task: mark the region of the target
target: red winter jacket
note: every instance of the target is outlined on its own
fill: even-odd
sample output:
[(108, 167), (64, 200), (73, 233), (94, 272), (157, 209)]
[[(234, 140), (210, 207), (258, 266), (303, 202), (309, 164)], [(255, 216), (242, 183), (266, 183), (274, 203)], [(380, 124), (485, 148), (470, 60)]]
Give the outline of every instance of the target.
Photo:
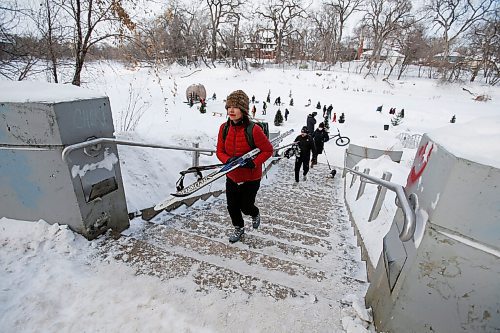
[[(252, 150), (247, 141), (245, 134), (245, 127), (242, 123), (235, 125), (230, 121), (229, 129), (225, 140), (223, 140), (223, 130), (226, 123), (222, 124), (219, 129), (216, 153), (217, 157), (221, 162), (226, 163), (229, 158), (234, 157), (239, 157)], [(253, 160), (256, 167), (251, 169), (249, 168), (238, 168), (228, 173), (227, 177), (237, 183), (249, 181), (258, 180), (262, 178), (262, 165), (268, 158), (272, 156), (273, 151), (273, 147), (260, 126), (256, 125), (253, 128), (253, 138), (256, 147), (260, 149), (260, 152)]]

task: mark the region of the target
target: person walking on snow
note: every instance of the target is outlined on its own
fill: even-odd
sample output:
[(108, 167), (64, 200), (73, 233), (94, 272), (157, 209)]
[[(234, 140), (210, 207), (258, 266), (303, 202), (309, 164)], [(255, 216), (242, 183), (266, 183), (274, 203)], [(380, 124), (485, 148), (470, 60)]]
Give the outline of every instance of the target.
[(303, 169), (303, 180), (306, 181), (307, 179), (307, 174), (309, 170), (309, 165), (311, 154), (316, 155), (316, 148), (312, 137), (308, 134), (308, 130), (306, 126), (304, 126), (301, 131), (301, 134), (293, 141), (297, 143), (300, 152), (296, 159), (295, 164), (294, 170), (295, 174), (295, 184), (299, 183), (299, 177), (301, 166)]
[(328, 119), (330, 119), (333, 108), (332, 104), (330, 104), (327, 109), (327, 115)]
[(337, 119), (336, 113), (335, 111), (332, 119), (332, 122), (336, 122), (336, 117)]
[[(269, 140), (260, 126), (254, 125), (252, 130), (252, 134), (255, 146), (261, 150), (252, 161), (250, 158), (246, 164), (230, 172), (226, 176), (226, 187), (227, 209), (234, 227), (234, 231), (228, 239), (232, 243), (239, 241), (244, 234), (244, 222), (242, 214), (249, 215), (252, 217), (252, 225), (255, 230), (260, 226), (260, 214), (259, 209), (255, 204), (255, 199), (259, 188), (262, 175), (262, 164), (273, 155), (273, 148)], [(228, 118), (227, 122), (221, 124), (219, 129), (216, 153), (217, 157), (222, 163), (226, 164), (249, 152), (253, 149), (247, 141), (245, 132), (247, 127), (251, 122), (248, 115), (249, 107), (249, 97), (241, 90), (235, 90), (226, 98), (226, 107)], [(229, 126), (227, 132), (225, 139), (224, 137), (224, 127)]]
[(306, 121), (306, 126), (308, 130), (308, 133), (313, 133), (314, 131), (314, 127), (317, 121), (316, 121), (315, 117), (317, 114), (317, 112), (312, 112), (314, 113), (309, 114)]
[(289, 111), (286, 107), (284, 116), (285, 118), (285, 120), (286, 122), (289, 114)]
[(313, 168), (313, 166), (317, 164), (317, 156), (323, 152), (324, 144), (325, 142), (329, 141), (329, 133), (326, 131), (325, 126), (323, 122), (321, 122), (318, 126), (318, 127), (314, 132), (312, 136), (314, 140), (316, 151), (316, 152), (313, 156), (311, 162), (311, 168)]

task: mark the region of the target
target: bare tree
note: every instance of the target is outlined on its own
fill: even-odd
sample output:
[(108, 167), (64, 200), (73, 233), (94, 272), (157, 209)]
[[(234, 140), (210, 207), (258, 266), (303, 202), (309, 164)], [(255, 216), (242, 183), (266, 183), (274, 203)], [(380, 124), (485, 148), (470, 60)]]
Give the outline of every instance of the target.
[(335, 35), (334, 44), (333, 65), (339, 60), (339, 56), (341, 49), (341, 44), (347, 20), (351, 17), (352, 14), (356, 12), (361, 10), (366, 0), (336, 0), (334, 1), (329, 1), (326, 5), (332, 8), (337, 17), (336, 20), (338, 23), (338, 27)]
[(62, 45), (65, 39), (68, 40), (70, 31), (63, 24), (64, 20), (60, 15), (63, 8), (58, 4), (49, 0), (43, 0), (39, 3), (35, 4), (34, 8), (26, 12), (26, 16), (31, 20), (36, 29), (35, 33), (40, 37), (40, 42), (42, 58), (46, 59), (48, 69), (52, 78), (53, 82), (58, 83), (59, 79), (58, 71), (59, 63), (63, 55), (63, 50)]
[[(22, 20), (25, 16), (26, 8), (19, 8), (17, 1), (5, 1), (0, 6), (0, 75), (11, 80), (22, 80), (34, 73), (33, 69), (37, 67), (40, 60), (40, 45), (36, 37), (29, 33), (26, 33), (22, 36), (18, 36), (17, 33), (22, 25)], [(36, 73), (40, 72), (37, 68)]]
[(500, 69), (497, 63), (498, 59), (500, 59), (500, 7), (497, 7), (493, 13), (482, 22), (473, 28), (469, 35), (471, 54), (471, 59), (472, 75), (470, 81), (473, 82), (476, 78), (480, 70), (482, 70), (487, 83), (495, 86), (500, 80)]
[(397, 79), (399, 80), (410, 64), (414, 63), (428, 55), (430, 48), (425, 38), (425, 28), (422, 24), (416, 23), (409, 26), (405, 29), (401, 31), (400, 35), (395, 39), (398, 46), (399, 51), (403, 54), (404, 57), (400, 65)]
[(477, 23), (483, 20), (491, 12), (494, 5), (499, 0), (428, 0), (424, 8), (427, 14), (431, 19), (438, 32), (440, 31), (443, 44), (443, 60), (446, 61), (450, 52), (450, 46), (461, 36)]
[(410, 0), (369, 0), (367, 9), (362, 22), (370, 33), (373, 44), (373, 50), (371, 58), (369, 60), (368, 67), (371, 69), (373, 63), (378, 63), (380, 60), (381, 54), (384, 44), (390, 36), (392, 36), (397, 32), (413, 23), (411, 11), (412, 7)]
[(317, 60), (334, 63), (335, 59), (334, 49), (335, 51), (335, 44), (339, 31), (339, 23), (337, 19), (337, 16), (332, 6), (327, 5), (323, 5), (321, 10), (310, 13), (309, 19), (313, 22), (315, 40), (314, 41), (314, 53), (318, 55)]
[(135, 84), (131, 83), (129, 84), (127, 100), (125, 108), (119, 112), (119, 121), (116, 121), (115, 127), (124, 132), (129, 131), (134, 131), (145, 113), (150, 107), (151, 102), (143, 97), (146, 95), (151, 99), (151, 94), (143, 88), (135, 86)]
[(265, 5), (263, 10), (258, 10), (257, 14), (266, 19), (269, 20), (272, 25), (272, 30), (277, 44), (276, 53), (276, 63), (280, 63), (282, 52), (284, 39), (295, 31), (293, 24), (296, 19), (306, 17), (306, 13), (301, 4), (301, 0), (271, 0)]
[(213, 63), (217, 58), (217, 36), (221, 36), (220, 33), (220, 28), (221, 24), (227, 23), (228, 21), (233, 22), (235, 16), (238, 16), (238, 8), (243, 4), (243, 0), (205, 0), (209, 10), (210, 14), (210, 24), (211, 30), (210, 29), (211, 38), (211, 57)]
[(135, 26), (128, 14), (123, 7), (120, 0), (66, 0), (61, 3), (61, 7), (64, 12), (69, 15), (69, 23), (73, 31), (75, 60), (72, 84), (79, 86), (81, 83), (81, 73), (88, 53), (91, 48), (100, 42), (112, 38), (120, 38), (124, 37), (124, 27), (130, 31), (134, 30)]

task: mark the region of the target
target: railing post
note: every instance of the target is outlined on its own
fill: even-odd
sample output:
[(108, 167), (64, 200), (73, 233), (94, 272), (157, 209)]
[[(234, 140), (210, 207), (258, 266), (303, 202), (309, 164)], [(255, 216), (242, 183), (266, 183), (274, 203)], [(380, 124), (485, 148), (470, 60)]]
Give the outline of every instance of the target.
[[(386, 196), (387, 189), (385, 186), (379, 185), (377, 186), (378, 190), (370, 213), (368, 221), (369, 222), (377, 218), (379, 214), (382, 205), (385, 199), (385, 194)], [(387, 171), (383, 173), (382, 179), (388, 181), (392, 180), (391, 179), (392, 175), (391, 173)]]
[[(196, 167), (199, 166), (199, 162), (200, 152), (198, 151), (193, 151), (192, 160), (192, 166)], [(199, 148), (199, 143), (194, 143), (192, 144), (194, 148)]]
[[(363, 178), (360, 179), (360, 184), (357, 195), (356, 200), (357, 200), (363, 195), (365, 188), (366, 184), (366, 180)], [(370, 171), (370, 169), (369, 168), (365, 168), (363, 172), (364, 174), (368, 175)]]
[[(357, 174), (353, 173), (352, 172), (352, 177), (350, 185), (350, 187), (351, 189), (354, 184), (356, 180), (357, 176)], [(355, 171), (359, 171), (359, 167), (357, 166), (355, 166), (354, 169)], [(343, 169), (346, 170), (346, 168)]]

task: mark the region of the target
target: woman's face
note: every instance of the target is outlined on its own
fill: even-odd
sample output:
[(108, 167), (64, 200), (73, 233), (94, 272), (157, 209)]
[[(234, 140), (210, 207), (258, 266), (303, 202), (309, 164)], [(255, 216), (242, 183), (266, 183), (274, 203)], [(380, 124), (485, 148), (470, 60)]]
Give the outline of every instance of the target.
[(243, 115), (242, 111), (239, 108), (231, 106), (227, 108), (227, 113), (230, 119), (231, 120), (235, 122), (240, 120), (241, 119), (242, 119)]

